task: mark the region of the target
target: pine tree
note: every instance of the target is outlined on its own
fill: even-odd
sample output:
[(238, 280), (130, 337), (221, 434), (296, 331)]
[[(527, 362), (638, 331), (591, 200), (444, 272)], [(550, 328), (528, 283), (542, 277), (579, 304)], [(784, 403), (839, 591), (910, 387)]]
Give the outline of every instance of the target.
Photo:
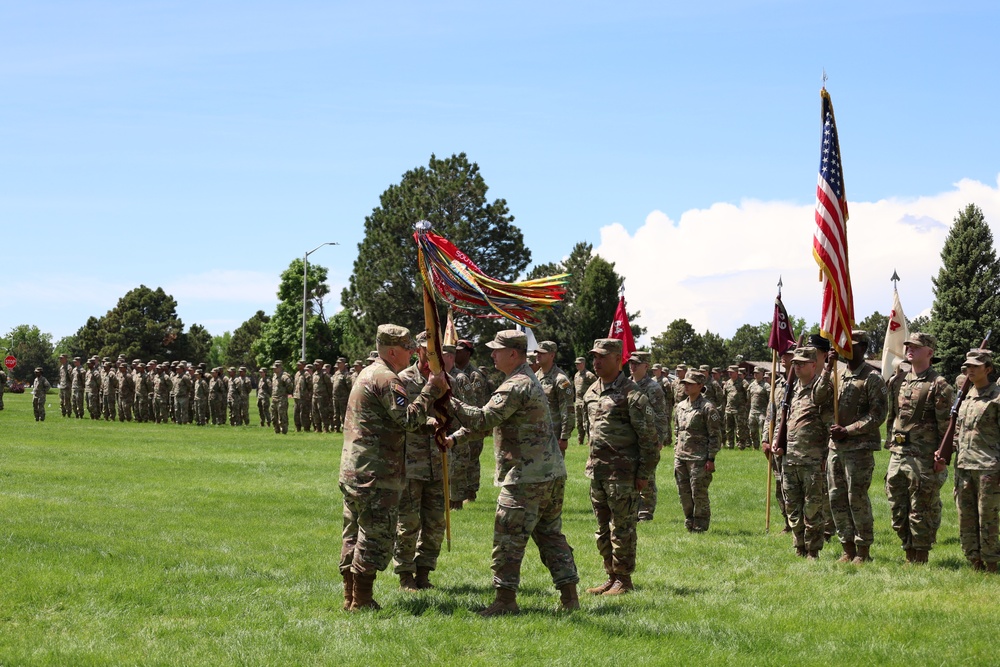
[(930, 324), (931, 331), (937, 338), (936, 356), (940, 361), (940, 370), (950, 382), (959, 372), (967, 351), (980, 343), (987, 330), (995, 329), (1000, 319), (1000, 264), (997, 259), (991, 231), (984, 218), (982, 211), (974, 204), (969, 204), (956, 218), (941, 252), (942, 267), (933, 282), (935, 295)]

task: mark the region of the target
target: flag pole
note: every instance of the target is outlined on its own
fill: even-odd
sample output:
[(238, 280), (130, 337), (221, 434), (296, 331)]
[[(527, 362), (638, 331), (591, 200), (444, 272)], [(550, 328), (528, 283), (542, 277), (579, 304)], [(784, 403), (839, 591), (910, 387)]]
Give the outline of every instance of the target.
[[(769, 425), (768, 442), (771, 443), (773, 439), (774, 425), (776, 418), (776, 411), (774, 403), (775, 393), (775, 380), (777, 372), (777, 351), (772, 349), (772, 357), (771, 376), (769, 405), (772, 417)], [(772, 466), (772, 453), (768, 452), (766, 459), (767, 463), (767, 475), (765, 504), (766, 508), (765, 525), (765, 533), (769, 533), (770, 528), (771, 508), (771, 488), (773, 471)]]

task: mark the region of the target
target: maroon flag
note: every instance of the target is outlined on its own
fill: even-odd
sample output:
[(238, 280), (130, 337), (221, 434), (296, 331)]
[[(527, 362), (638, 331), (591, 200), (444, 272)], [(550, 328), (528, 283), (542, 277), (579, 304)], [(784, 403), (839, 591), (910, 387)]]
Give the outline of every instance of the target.
[(771, 330), (768, 342), (768, 347), (776, 351), (779, 356), (783, 354), (788, 350), (795, 347), (796, 343), (789, 319), (779, 293), (775, 300), (774, 307), (774, 312)]
[(622, 360), (623, 364), (627, 363), (627, 360), (636, 349), (632, 332), (628, 319), (624, 297), (623, 294), (620, 298), (612, 324), (609, 331), (608, 337), (621, 340), (623, 343), (623, 356)]

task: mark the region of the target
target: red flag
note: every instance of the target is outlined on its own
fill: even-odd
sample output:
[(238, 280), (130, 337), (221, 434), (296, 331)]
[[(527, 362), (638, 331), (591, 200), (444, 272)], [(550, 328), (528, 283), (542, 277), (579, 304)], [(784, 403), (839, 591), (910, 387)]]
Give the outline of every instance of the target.
[(844, 358), (852, 358), (851, 332), (854, 322), (853, 297), (849, 271), (847, 233), (848, 207), (845, 193), (839, 141), (831, 99), (825, 88), (821, 92), (823, 129), (815, 215), (816, 227), (813, 244), (813, 255), (820, 268), (820, 278), (823, 288), (823, 296), (820, 329), (822, 336), (830, 340), (834, 349)]
[(623, 356), (622, 360), (623, 364), (627, 363), (627, 360), (636, 349), (632, 332), (628, 319), (624, 297), (623, 294), (620, 298), (613, 321), (607, 337), (622, 340), (623, 344)]
[(789, 319), (779, 293), (775, 300), (773, 320), (767, 347), (776, 351), (779, 356), (783, 354), (788, 350), (795, 347), (796, 343)]

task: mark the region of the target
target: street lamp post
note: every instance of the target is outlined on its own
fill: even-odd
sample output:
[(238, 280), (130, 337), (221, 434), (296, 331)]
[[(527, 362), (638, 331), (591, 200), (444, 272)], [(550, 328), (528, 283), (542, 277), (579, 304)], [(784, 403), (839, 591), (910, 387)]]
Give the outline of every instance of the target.
[(304, 254), (303, 287), (303, 304), (302, 327), (302, 334), (301, 355), (300, 359), (306, 360), (306, 329), (307, 307), (307, 296), (308, 292), (307, 287), (308, 261), (308, 256), (323, 247), (329, 245), (340, 245), (334, 241), (320, 244), (320, 245)]

